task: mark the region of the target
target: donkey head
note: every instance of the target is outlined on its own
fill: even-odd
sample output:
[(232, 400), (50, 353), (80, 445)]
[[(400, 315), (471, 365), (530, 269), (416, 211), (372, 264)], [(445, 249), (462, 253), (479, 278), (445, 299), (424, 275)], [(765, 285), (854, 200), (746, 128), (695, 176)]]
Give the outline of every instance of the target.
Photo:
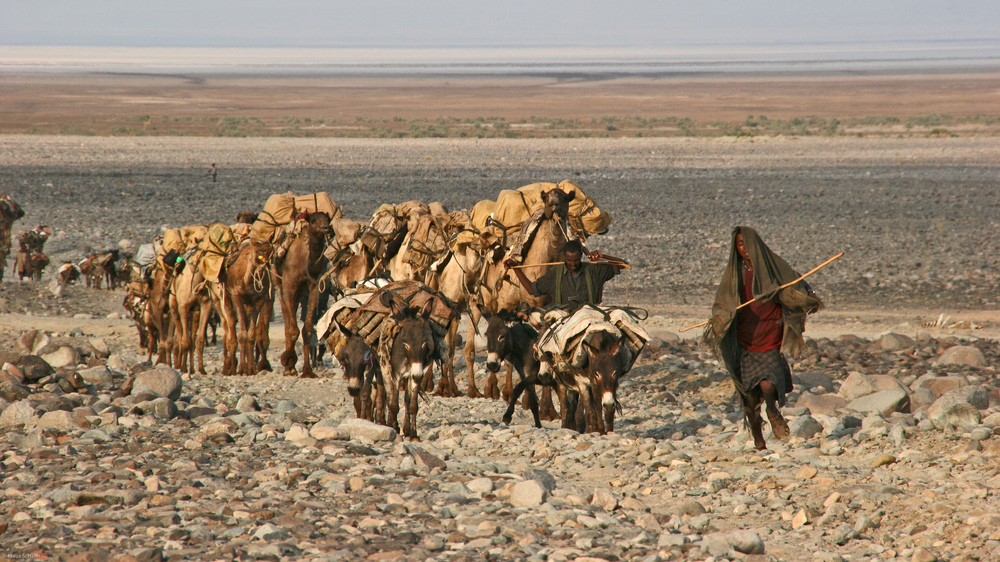
[(359, 396), (364, 382), (364, 377), (367, 370), (373, 363), (375, 359), (370, 349), (365, 343), (363, 338), (357, 335), (351, 335), (336, 355), (338, 361), (344, 369), (344, 376), (348, 383), (348, 391), (351, 396)]
[(591, 386), (595, 396), (600, 396), (602, 404), (605, 409), (612, 408), (621, 409), (616, 396), (620, 378), (624, 371), (623, 361), (618, 353), (622, 340), (615, 338), (607, 332), (598, 332), (582, 343), (588, 355), (586, 371), (590, 378)]
[(511, 324), (518, 320), (517, 314), (507, 310), (502, 310), (496, 315), (484, 314), (488, 321), (485, 335), (487, 340), (487, 353), (486, 366), (489, 371), (494, 373), (499, 372), (502, 362), (506, 356), (512, 352), (511, 333)]
[(434, 359), (435, 347), (433, 332), (429, 322), (433, 301), (429, 300), (425, 306), (421, 309), (413, 307), (402, 309), (392, 306), (393, 314), (399, 326), (391, 351), (391, 362), (393, 370), (399, 378), (409, 378), (418, 382), (422, 380), (424, 373)]

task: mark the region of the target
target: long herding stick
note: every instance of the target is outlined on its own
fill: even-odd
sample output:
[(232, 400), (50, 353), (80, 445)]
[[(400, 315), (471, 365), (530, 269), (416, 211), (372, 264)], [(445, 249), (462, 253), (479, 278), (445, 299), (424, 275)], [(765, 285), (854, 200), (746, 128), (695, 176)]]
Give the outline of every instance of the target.
[[(524, 264), (512, 266), (511, 269), (519, 269), (533, 267), (556, 266), (565, 262), (559, 261), (561, 262), (553, 262), (534, 264)], [(607, 264), (619, 266), (625, 269), (632, 269), (631, 265), (623, 262), (618, 262), (606, 260), (599, 260), (597, 261), (592, 261), (584, 262), (582, 263), (597, 264)]]
[[(836, 260), (845, 255), (845, 253), (841, 252), (822, 263), (811, 270), (792, 281), (782, 285), (774, 292), (776, 292), (796, 284)], [(711, 320), (709, 320), (679, 330), (679, 332), (683, 332), (709, 324)], [(738, 310), (754, 302), (757, 298), (754, 298), (738, 306), (735, 310)]]

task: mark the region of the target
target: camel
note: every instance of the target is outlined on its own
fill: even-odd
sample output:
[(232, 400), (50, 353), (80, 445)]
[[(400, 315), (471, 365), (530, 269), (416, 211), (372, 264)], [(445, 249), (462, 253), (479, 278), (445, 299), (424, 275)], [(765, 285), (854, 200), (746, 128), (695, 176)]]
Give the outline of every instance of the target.
[[(180, 372), (194, 373), (195, 354), (197, 357), (199, 374), (206, 374), (204, 366), (204, 351), (207, 326), (214, 302), (209, 293), (204, 275), (194, 264), (187, 264), (173, 279), (169, 300), (169, 308), (175, 335), (174, 366)], [(192, 326), (197, 323), (196, 337), (192, 338)]]
[[(276, 277), (279, 288), (281, 308), (285, 323), (285, 350), (281, 356), (281, 363), (285, 370), (285, 376), (297, 376), (295, 345), (301, 332), (303, 347), (303, 364), (301, 374), (302, 378), (315, 378), (311, 363), (312, 358), (311, 351), (317, 345), (314, 327), (314, 318), (319, 296), (318, 280), (327, 269), (329, 261), (324, 255), (328, 236), (332, 233), (329, 216), (323, 212), (315, 212), (308, 216), (306, 225), (290, 244), (282, 262), (276, 268)], [(296, 318), (297, 309), (304, 299), (306, 310), (306, 315), (300, 332)]]
[(49, 263), (48, 257), (43, 253), (46, 240), (52, 232), (51, 228), (44, 226), (38, 226), (31, 230), (21, 232), (18, 236), (19, 250), (16, 256), (15, 265), (15, 271), (21, 280), (28, 278), (32, 280), (41, 280), (42, 271)]
[(154, 267), (146, 274), (150, 276), (148, 298), (146, 302), (146, 319), (151, 338), (156, 338), (155, 346), (152, 342), (148, 348), (148, 356), (147, 360), (152, 361), (152, 356), (154, 352), (158, 353), (157, 363), (169, 363), (172, 348), (171, 335), (171, 317), (169, 313), (169, 294), (175, 272), (177, 257), (177, 251), (171, 250), (156, 260)]
[[(225, 329), (223, 375), (253, 375), (262, 370), (272, 370), (266, 355), (269, 344), (268, 328), (273, 308), (274, 295), (272, 281), (273, 272), (270, 263), (275, 248), (271, 244), (250, 238), (241, 245), (227, 261), (220, 275), (220, 283), (213, 285), (213, 296), (222, 312)], [(236, 358), (237, 346), (241, 357)]]
[(2, 281), (6, 266), (6, 261), (12, 246), (11, 231), (14, 222), (22, 218), (26, 212), (9, 196), (5, 194), (0, 194), (0, 281)]
[[(530, 221), (537, 221), (531, 241), (522, 240), (521, 243), (527, 245), (527, 250), (523, 255), (522, 265), (540, 264), (558, 262), (563, 260), (562, 246), (567, 242), (569, 204), (576, 192), (568, 194), (557, 188), (542, 193), (543, 209), (522, 226), (527, 227)], [(490, 313), (495, 315), (501, 310), (516, 311), (524, 302), (535, 308), (545, 305), (545, 297), (537, 298), (525, 291), (503, 264), (504, 258), (501, 248), (491, 248), (488, 252), (480, 292), (482, 303)], [(498, 389), (498, 381), (495, 373), (490, 373), (485, 391), (488, 398), (508, 400), (513, 390), (512, 367), (508, 364), (503, 390)], [(555, 419), (550, 388), (544, 387), (542, 395), (541, 406), (542, 418), (546, 420)], [(526, 276), (533, 281), (541, 276), (548, 270), (549, 266), (525, 267)], [(481, 315), (475, 306), (470, 311), (470, 322), (478, 323)]]
[[(473, 310), (478, 299), (479, 282), (484, 261), (479, 249), (479, 241), (478, 237), (474, 242), (457, 244), (442, 261), (444, 265), (434, 264), (440, 269), (433, 278), (435, 288), (456, 304), (459, 311), (463, 311), (470, 315), (470, 320), (464, 350), (468, 379), (467, 396), (471, 398), (482, 397), (476, 386), (474, 375), (476, 325), (472, 320)], [(456, 346), (458, 323), (447, 333), (448, 356), (443, 365), (443, 371), (436, 394), (443, 396), (458, 396), (459, 392), (455, 380), (453, 364)]]

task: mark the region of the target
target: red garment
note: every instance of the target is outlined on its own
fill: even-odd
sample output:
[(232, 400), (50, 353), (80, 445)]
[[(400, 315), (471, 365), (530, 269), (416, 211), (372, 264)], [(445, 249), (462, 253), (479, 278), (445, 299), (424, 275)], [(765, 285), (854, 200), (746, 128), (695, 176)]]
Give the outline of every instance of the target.
[[(780, 305), (774, 302), (754, 302), (742, 308), (737, 311), (737, 340), (740, 345), (751, 352), (764, 352), (781, 348), (783, 333), (783, 317)], [(740, 302), (744, 303), (752, 299), (753, 273), (741, 266), (743, 271), (742, 282), (740, 286)]]

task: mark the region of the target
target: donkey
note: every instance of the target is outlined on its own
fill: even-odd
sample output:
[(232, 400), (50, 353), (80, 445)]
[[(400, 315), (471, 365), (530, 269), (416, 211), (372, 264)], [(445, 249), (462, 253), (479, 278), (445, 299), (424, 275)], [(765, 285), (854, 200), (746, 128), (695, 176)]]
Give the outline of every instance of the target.
[(582, 405), (582, 411), (578, 411), (580, 404), (568, 395), (563, 413), (563, 426), (574, 428), (580, 432), (597, 432), (603, 434), (614, 430), (614, 414), (621, 411), (621, 405), (617, 398), (617, 391), (620, 380), (629, 366), (623, 353), (622, 340), (605, 331), (600, 331), (590, 335), (580, 343), (586, 354), (586, 365), (581, 368), (571, 368), (566, 371), (557, 371), (556, 375), (562, 385), (575, 390)]
[[(308, 224), (291, 243), (281, 264), (275, 268), (280, 292), (281, 311), (285, 322), (285, 350), (280, 357), (286, 376), (294, 376), (298, 374), (295, 367), (297, 360), (295, 345), (301, 332), (303, 347), (303, 365), (301, 373), (302, 378), (315, 378), (311, 363), (313, 347), (317, 345), (314, 329), (314, 317), (319, 297), (318, 280), (327, 268), (329, 261), (324, 255), (327, 238), (332, 232), (329, 216), (322, 211), (308, 215)], [(297, 308), (305, 299), (306, 315), (300, 332), (296, 318)]]
[(384, 383), (378, 361), (362, 337), (352, 333), (346, 340), (335, 355), (344, 370), (344, 376), (348, 383), (348, 392), (353, 399), (357, 417), (385, 425), (385, 410), (384, 406), (385, 392)]
[(393, 318), (398, 324), (398, 330), (393, 339), (388, 359), (390, 371), (385, 381), (389, 404), (389, 421), (391, 426), (398, 431), (399, 391), (401, 385), (404, 391), (405, 411), (402, 432), (403, 436), (412, 440), (418, 440), (416, 428), (416, 420), (418, 412), (418, 399), (423, 378), (432, 365), (436, 350), (433, 332), (429, 321), (433, 301), (429, 301), (422, 310), (411, 308), (402, 309), (393, 301), (390, 293), (386, 292), (382, 294), (383, 300), (391, 300), (388, 304), (384, 302), (393, 312)]
[(493, 374), (499, 372), (502, 361), (507, 361), (519, 374), (521, 381), (512, 392), (507, 410), (503, 417), (503, 422), (507, 424), (511, 422), (517, 400), (525, 389), (528, 393), (528, 404), (533, 416), (536, 427), (541, 428), (538, 400), (534, 387), (539, 381), (538, 373), (541, 363), (535, 356), (534, 345), (540, 335), (536, 329), (508, 311), (502, 311), (497, 316), (489, 316), (486, 330), (487, 348), (486, 368)]

